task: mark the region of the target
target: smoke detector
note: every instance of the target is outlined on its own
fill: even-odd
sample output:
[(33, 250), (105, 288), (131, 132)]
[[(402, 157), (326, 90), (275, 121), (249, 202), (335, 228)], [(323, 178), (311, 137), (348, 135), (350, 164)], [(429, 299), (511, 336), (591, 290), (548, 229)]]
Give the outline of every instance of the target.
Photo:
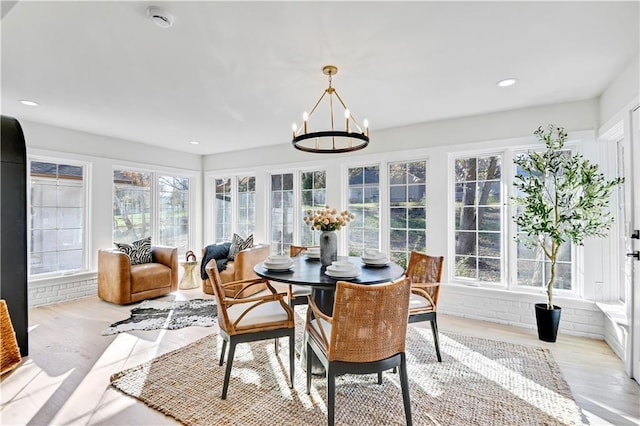
[(173, 16), (164, 11), (162, 8), (155, 6), (150, 6), (147, 10), (147, 15), (151, 21), (155, 23), (158, 26), (162, 28), (168, 28), (172, 26), (173, 22)]

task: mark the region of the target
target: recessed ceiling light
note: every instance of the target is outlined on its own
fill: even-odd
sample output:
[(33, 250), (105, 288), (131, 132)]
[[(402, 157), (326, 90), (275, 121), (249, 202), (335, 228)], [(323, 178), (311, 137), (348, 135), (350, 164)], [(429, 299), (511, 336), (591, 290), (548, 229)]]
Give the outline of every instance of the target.
[(515, 78), (507, 78), (498, 82), (497, 85), (500, 87), (508, 87), (513, 85), (517, 83), (519, 79)]
[(193, 145), (198, 145), (201, 144), (197, 141), (190, 141), (189, 143)]
[(39, 104), (37, 102), (29, 100), (20, 100), (19, 102), (23, 104), (23, 105), (30, 106), (39, 106)]

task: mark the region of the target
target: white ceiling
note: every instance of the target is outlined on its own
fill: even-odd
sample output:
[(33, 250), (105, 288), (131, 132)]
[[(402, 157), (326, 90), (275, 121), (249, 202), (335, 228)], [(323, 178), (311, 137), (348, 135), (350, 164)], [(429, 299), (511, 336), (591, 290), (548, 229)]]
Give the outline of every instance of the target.
[[(300, 123), (302, 112), (311, 108), (328, 83), (321, 66), (334, 63), (340, 70), (333, 83), (358, 120), (369, 119), (375, 144), (375, 130), (414, 123), (597, 97), (639, 52), (639, 2), (159, 2), (155, 3), (174, 16), (174, 25), (166, 30), (155, 25), (145, 15), (152, 2), (2, 2), (2, 114), (202, 155), (290, 142), (292, 121)], [(514, 75), (521, 81), (508, 89), (497, 88), (496, 81)], [(17, 102), (27, 98), (40, 102), (40, 107), (26, 107)], [(190, 140), (200, 141), (200, 146), (189, 145)]]

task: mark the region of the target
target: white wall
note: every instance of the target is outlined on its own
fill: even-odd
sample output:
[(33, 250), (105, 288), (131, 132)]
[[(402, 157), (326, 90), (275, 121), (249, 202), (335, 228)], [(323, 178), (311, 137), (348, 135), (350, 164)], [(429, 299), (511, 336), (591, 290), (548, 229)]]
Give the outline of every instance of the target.
[(178, 171), (192, 177), (194, 223), (195, 227), (193, 247), (199, 249), (202, 245), (202, 189), (201, 156), (142, 144), (28, 121), (20, 121), (25, 135), (28, 156), (42, 156), (64, 160), (77, 160), (89, 164), (89, 201), (91, 214), (88, 218), (88, 272), (62, 278), (32, 279), (29, 283), (29, 304), (34, 305), (57, 302), (80, 296), (95, 294), (95, 277), (97, 270), (97, 249), (112, 247), (112, 183), (114, 167), (134, 167), (161, 171), (174, 172)]
[[(371, 144), (363, 152), (370, 154), (458, 144), (512, 138), (532, 135), (534, 130), (540, 125), (551, 123), (562, 125), (569, 131), (587, 130), (597, 128), (598, 118), (598, 99), (591, 99), (582, 101), (521, 109), (489, 114), (428, 122), (398, 128), (378, 130), (371, 128)], [(203, 160), (203, 170), (210, 171), (262, 166), (276, 164), (310, 162), (323, 163), (333, 156), (306, 153), (293, 149), (290, 143), (286, 143), (267, 147), (243, 151), (237, 151), (205, 156)], [(341, 158), (358, 158), (363, 154), (357, 153), (337, 155)]]
[(599, 127), (608, 127), (604, 131), (608, 130), (613, 121), (619, 121), (628, 110), (627, 106), (631, 103), (637, 104), (640, 91), (640, 55), (636, 55), (621, 72), (616, 79), (612, 81), (600, 97), (599, 102)]

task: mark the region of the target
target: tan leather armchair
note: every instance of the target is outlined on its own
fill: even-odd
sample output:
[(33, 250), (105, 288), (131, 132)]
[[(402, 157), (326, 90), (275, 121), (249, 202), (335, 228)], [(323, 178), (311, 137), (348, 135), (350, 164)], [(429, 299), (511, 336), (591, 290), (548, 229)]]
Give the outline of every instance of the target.
[[(222, 283), (224, 284), (232, 282), (258, 278), (253, 271), (254, 266), (258, 263), (265, 260), (270, 255), (270, 246), (267, 244), (259, 244), (249, 248), (238, 252), (234, 261), (227, 262), (226, 269), (219, 273)], [(224, 290), (227, 297), (246, 297), (266, 289), (266, 284), (252, 286), (239, 294), (236, 293), (243, 287), (241, 285), (235, 286), (225, 286)], [(210, 279), (207, 279), (203, 281), (203, 292), (209, 294), (214, 294)], [(203, 251), (203, 259), (206, 251), (206, 247)]]
[(127, 304), (164, 295), (177, 290), (178, 286), (178, 267), (177, 248), (158, 246), (152, 246), (152, 263), (131, 265), (129, 256), (115, 249), (100, 249), (98, 255), (98, 296), (105, 301), (117, 304)]

